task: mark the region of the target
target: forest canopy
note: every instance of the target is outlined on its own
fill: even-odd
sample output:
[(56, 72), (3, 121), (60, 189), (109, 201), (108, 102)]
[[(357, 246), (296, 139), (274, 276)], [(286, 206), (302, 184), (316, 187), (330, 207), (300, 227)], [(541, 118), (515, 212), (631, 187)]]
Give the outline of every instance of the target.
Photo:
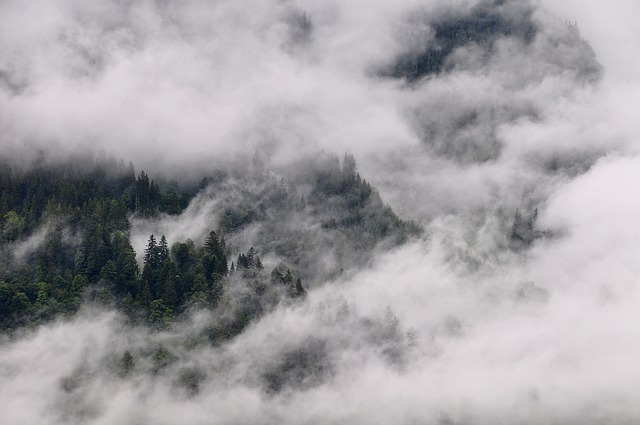
[[(359, 175), (354, 155), (345, 154), (342, 160), (331, 154), (324, 154), (291, 165), (287, 182), (255, 163), (251, 166), (261, 171), (252, 173), (213, 172), (199, 186), (181, 190), (176, 181), (155, 181), (145, 171), (135, 172), (133, 164), (106, 158), (41, 165), (23, 171), (5, 158), (0, 169), (0, 210), (3, 260), (0, 266), (0, 326), (6, 331), (20, 326), (41, 324), (60, 315), (73, 316), (85, 301), (119, 309), (133, 323), (145, 323), (160, 329), (168, 327), (176, 317), (193, 308), (216, 309), (220, 304), (233, 305), (233, 312), (211, 332), (211, 339), (229, 338), (240, 332), (252, 320), (282, 302), (292, 302), (306, 293), (304, 280), (314, 284), (348, 268), (362, 265), (379, 243), (400, 244), (423, 231), (418, 225), (402, 220), (383, 202), (375, 189)], [(182, 214), (196, 196), (215, 196), (224, 198), (218, 212), (218, 224), (199, 240), (168, 240), (164, 235), (150, 234), (143, 252), (136, 252), (131, 241), (131, 220)], [(240, 246), (240, 234), (253, 225), (253, 246)], [(321, 263), (328, 254), (343, 260), (332, 269)], [(261, 257), (269, 257), (268, 271)]]

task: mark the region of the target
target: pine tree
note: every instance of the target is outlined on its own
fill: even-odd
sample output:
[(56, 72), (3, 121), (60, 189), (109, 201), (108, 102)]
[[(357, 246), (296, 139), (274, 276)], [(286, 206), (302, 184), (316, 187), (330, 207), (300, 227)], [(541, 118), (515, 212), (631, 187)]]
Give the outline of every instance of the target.
[(295, 298), (301, 297), (305, 295), (306, 291), (302, 285), (300, 277), (299, 279), (298, 277), (292, 289), (292, 297)]
[(157, 251), (157, 246), (156, 239), (152, 233), (147, 244), (147, 248), (145, 249), (144, 262), (145, 265), (149, 265), (152, 270), (156, 268), (158, 264)]
[(215, 231), (211, 231), (205, 241), (204, 247), (207, 254), (205, 255), (211, 258), (206, 260), (206, 261), (210, 268), (207, 268), (207, 274), (214, 272), (219, 275), (224, 276), (228, 273), (228, 268), (226, 250), (226, 244), (224, 243), (224, 239), (220, 241)]
[(148, 321), (150, 325), (157, 329), (162, 330), (168, 328), (174, 318), (174, 314), (172, 309), (164, 304), (164, 303), (161, 299), (157, 299), (152, 301), (149, 308), (149, 314)]
[(146, 173), (142, 170), (139, 175), (136, 181), (135, 188), (135, 206), (136, 212), (145, 215), (148, 209), (149, 199), (149, 178)]
[(237, 261), (237, 268), (238, 270), (248, 268), (249, 266), (246, 255), (242, 253), (241, 252), (238, 256)]
[(199, 273), (194, 276), (192, 288), (192, 293), (201, 292), (205, 293), (208, 289), (206, 279), (204, 275), (205, 274)]
[(71, 289), (72, 293), (76, 294), (77, 295), (81, 294), (88, 285), (88, 281), (86, 277), (82, 274), (76, 274), (73, 279)]
[(118, 271), (115, 262), (112, 260), (108, 260), (106, 264), (103, 267), (100, 273), (101, 278), (113, 283), (117, 282)]
[(216, 306), (223, 294), (223, 286), (221, 281), (219, 280), (214, 280), (211, 287), (210, 294), (210, 295), (212, 306)]
[(130, 243), (129, 239), (124, 233), (118, 233), (114, 238), (114, 245), (116, 252), (116, 258), (115, 262), (117, 270), (117, 278), (115, 282), (116, 288), (116, 292), (121, 295), (126, 293), (131, 290), (136, 279), (139, 273), (139, 268), (136, 259), (136, 255), (134, 250)]
[(158, 247), (158, 252), (159, 266), (163, 265), (165, 261), (169, 258), (169, 251), (167, 241), (164, 235), (162, 235)]
[(249, 268), (253, 266), (254, 264), (254, 257), (256, 256), (256, 252), (254, 248), (252, 246), (247, 253), (246, 256), (246, 260), (247, 266), (245, 267)]
[(343, 184), (345, 189), (349, 188), (355, 185), (357, 178), (357, 170), (356, 161), (353, 155), (348, 153), (345, 153), (342, 164), (341, 173)]
[(215, 231), (211, 231), (205, 240), (205, 244), (204, 245), (205, 249), (208, 253), (216, 255), (220, 252), (220, 244), (218, 238), (218, 237)]

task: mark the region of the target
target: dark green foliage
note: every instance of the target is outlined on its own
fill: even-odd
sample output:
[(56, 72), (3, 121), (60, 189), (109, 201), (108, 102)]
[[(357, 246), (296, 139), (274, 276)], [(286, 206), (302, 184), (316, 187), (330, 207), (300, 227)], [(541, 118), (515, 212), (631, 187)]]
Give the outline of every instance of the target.
[(149, 266), (150, 269), (157, 269), (159, 261), (159, 253), (156, 240), (152, 233), (147, 244), (147, 248), (145, 249), (144, 262), (145, 266)]
[(172, 309), (178, 306), (179, 302), (179, 295), (178, 290), (180, 286), (178, 270), (175, 263), (171, 259), (167, 241), (164, 235), (161, 236), (159, 244), (157, 243), (153, 233), (150, 237), (145, 250), (144, 263), (141, 279), (144, 291), (144, 298), (139, 299), (141, 305), (147, 305), (146, 294), (148, 289), (149, 296), (153, 299), (161, 299), (165, 305)]
[(0, 158), (0, 190), (2, 194), (0, 217), (4, 217), (11, 210), (22, 219), (23, 223), (20, 235), (27, 234), (34, 230), (45, 215), (69, 216), (74, 225), (84, 217), (81, 213), (84, 206), (92, 200), (101, 199), (119, 199), (125, 191), (134, 181), (131, 170), (113, 159), (95, 159), (90, 157), (75, 159), (63, 164), (47, 164), (43, 162), (34, 165), (27, 171), (23, 171), (16, 167), (8, 160)]
[(168, 188), (162, 196), (159, 207), (160, 211), (166, 212), (169, 214), (179, 214), (183, 209), (181, 201), (176, 192), (173, 188)]
[(174, 316), (189, 307), (214, 308), (224, 291), (223, 282), (228, 273), (227, 256), (224, 237), (220, 237), (212, 230), (204, 241), (204, 246), (198, 249), (191, 240), (174, 243), (170, 250), (164, 235), (158, 243), (154, 235), (150, 236), (145, 250), (144, 264), (140, 278), (140, 289), (132, 292), (134, 303), (152, 325), (162, 330), (170, 324)]
[[(64, 163), (49, 164), (43, 161), (30, 165), (27, 171), (14, 166), (9, 160), (0, 158), (0, 248), (6, 253), (12, 251), (10, 244), (33, 238), (35, 247), (20, 258), (5, 255), (0, 260), (0, 279), (5, 279), (0, 294), (0, 328), (7, 329), (26, 324), (36, 324), (62, 314), (74, 314), (86, 295), (94, 301), (110, 305), (115, 301), (133, 312), (133, 303), (148, 307), (152, 299), (140, 279), (136, 256), (129, 239), (129, 216), (133, 213), (144, 215), (155, 215), (159, 212), (178, 213), (185, 207), (191, 195), (185, 194), (176, 202), (171, 192), (167, 196), (166, 207), (161, 205), (160, 187), (143, 172), (136, 179), (132, 163), (127, 166), (110, 158), (79, 157)], [(170, 256), (166, 241), (160, 240), (160, 254), (163, 258)], [(171, 298), (171, 290), (166, 290), (167, 298)], [(177, 193), (174, 186), (167, 191)]]
[(168, 328), (174, 318), (174, 314), (173, 310), (169, 307), (168, 308), (162, 300), (159, 299), (152, 301), (150, 305), (148, 323), (153, 327), (160, 330)]
[(121, 295), (125, 295), (132, 292), (135, 292), (139, 269), (136, 259), (136, 255), (134, 250), (130, 243), (129, 238), (123, 233), (119, 232), (114, 235), (113, 242), (115, 253), (115, 266), (116, 274), (113, 281), (116, 294)]
[(2, 240), (5, 242), (12, 242), (16, 240), (22, 233), (25, 227), (25, 223), (23, 219), (14, 211), (10, 211), (3, 215), (4, 220), (2, 230)]
[[(36, 325), (61, 315), (73, 315), (84, 301), (119, 308), (134, 324), (147, 324), (159, 330), (169, 328), (177, 317), (192, 308), (214, 309), (215, 321), (208, 335), (216, 343), (235, 337), (254, 321), (280, 304), (297, 302), (307, 294), (304, 283), (319, 280), (325, 270), (323, 259), (332, 255), (341, 262), (331, 273), (336, 273), (348, 262), (356, 265), (368, 258), (372, 249), (380, 243), (401, 244), (407, 236), (421, 232), (417, 226), (400, 220), (380, 199), (376, 191), (360, 177), (354, 156), (346, 153), (342, 160), (332, 154), (298, 162), (288, 171), (288, 177), (263, 180), (262, 175), (239, 175), (229, 182), (224, 172), (204, 181), (223, 193), (235, 194), (221, 204), (219, 218), (220, 228), (209, 232), (199, 245), (191, 241), (168, 241), (164, 235), (150, 235), (144, 253), (142, 267), (138, 265), (129, 233), (131, 215), (151, 217), (163, 213), (178, 213), (188, 205), (189, 194), (178, 197), (177, 183), (161, 186), (142, 171), (136, 178), (133, 165), (99, 160), (84, 161), (86, 167), (76, 164), (34, 166), (27, 172), (18, 172), (9, 165), (0, 168), (0, 183), (2, 187), (0, 248), (9, 250), (13, 245), (34, 237), (36, 247), (21, 258), (0, 258), (0, 329), (7, 330), (24, 325)], [(238, 246), (239, 237), (249, 224), (256, 242), (248, 249)], [(265, 271), (262, 255), (270, 271)], [(230, 253), (236, 261), (229, 264)], [(274, 258), (279, 265), (273, 269)]]
[(141, 171), (134, 184), (127, 192), (128, 198), (128, 207), (138, 214), (144, 216), (154, 216), (159, 205), (161, 198), (160, 190), (158, 186), (154, 181), (149, 179), (148, 175), (143, 171)]
[(171, 249), (171, 253), (175, 262), (177, 268), (180, 273), (183, 273), (192, 268), (195, 262), (196, 253), (195, 250), (195, 246), (192, 240), (188, 239), (187, 241), (183, 242), (177, 242), (173, 245)]
[(205, 253), (203, 260), (203, 265), (205, 266), (206, 274), (210, 276), (214, 274), (219, 277), (212, 280), (215, 280), (228, 274), (228, 268), (226, 248), (224, 237), (219, 239), (215, 231), (211, 231), (205, 241), (204, 247)]

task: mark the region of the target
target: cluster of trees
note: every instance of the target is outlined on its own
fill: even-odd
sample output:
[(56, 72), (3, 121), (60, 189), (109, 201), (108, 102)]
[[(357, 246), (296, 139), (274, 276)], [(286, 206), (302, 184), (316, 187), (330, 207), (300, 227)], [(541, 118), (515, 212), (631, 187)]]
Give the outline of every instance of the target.
[(5, 159), (0, 159), (0, 249), (3, 255), (0, 259), (0, 327), (6, 329), (25, 324), (41, 323), (59, 314), (74, 314), (85, 296), (104, 302), (110, 302), (130, 292), (139, 274), (136, 254), (129, 240), (129, 219), (130, 215), (151, 216), (161, 213), (179, 213), (188, 204), (191, 194), (185, 193), (178, 199), (175, 185), (169, 185), (164, 191), (142, 171), (137, 177), (132, 164), (110, 158), (79, 158), (65, 163), (53, 164), (40, 163), (23, 170)]
[[(241, 281), (245, 282), (262, 278), (261, 286), (265, 284), (262, 271), (264, 267), (253, 246), (247, 253), (239, 253), (237, 266), (232, 262), (229, 268), (228, 253), (223, 232), (211, 231), (206, 238), (202, 247), (196, 247), (193, 241), (189, 239), (183, 242), (176, 242), (169, 248), (164, 234), (158, 242), (154, 235), (150, 236), (145, 250), (144, 265), (139, 278), (132, 280), (127, 293), (120, 303), (122, 309), (136, 319), (146, 319), (151, 325), (162, 328), (169, 324), (174, 316), (191, 307), (215, 309), (224, 295), (231, 299), (234, 295), (227, 289)], [(263, 312), (262, 308), (250, 314), (249, 321)], [(305, 292), (298, 280), (299, 292), (290, 296), (299, 296)], [(234, 336), (237, 332), (225, 330), (226, 337)]]
[[(238, 176), (244, 185), (234, 188), (234, 194), (244, 190), (240, 203), (236, 196), (228, 202), (223, 198), (219, 204), (222, 210), (220, 223), (228, 234), (240, 233), (245, 229), (251, 229), (254, 246), (261, 252), (274, 254), (280, 258), (290, 267), (300, 271), (304, 281), (315, 281), (333, 278), (344, 269), (366, 263), (371, 257), (371, 251), (381, 243), (392, 246), (404, 243), (407, 239), (422, 233), (422, 228), (414, 222), (401, 220), (390, 207), (384, 204), (375, 188), (360, 176), (355, 158), (347, 153), (341, 158), (331, 153), (322, 153), (310, 158), (303, 158), (279, 172), (276, 179), (271, 174), (260, 171), (253, 180), (246, 176)], [(253, 191), (246, 191), (245, 187), (252, 187)], [(260, 164), (254, 168), (262, 171)], [(221, 192), (227, 188), (220, 185)]]
[[(307, 293), (302, 282), (322, 280), (370, 258), (370, 251), (381, 242), (397, 244), (421, 232), (420, 226), (399, 219), (381, 200), (376, 190), (360, 176), (354, 156), (346, 153), (341, 162), (336, 155), (326, 154), (294, 163), (286, 173), (288, 178), (272, 179), (273, 174), (254, 162), (259, 174), (247, 164), (230, 171), (218, 173), (206, 181), (220, 206), (218, 230), (209, 233), (199, 246), (191, 240), (170, 242), (163, 236), (150, 235), (140, 265), (130, 239), (130, 217), (135, 216), (153, 217), (161, 213), (178, 214), (186, 207), (192, 194), (179, 192), (176, 184), (158, 184), (142, 171), (136, 176), (133, 165), (108, 159), (75, 161), (54, 165), (41, 164), (22, 171), (5, 161), (0, 168), (1, 205), (0, 230), (0, 329), (43, 322), (61, 314), (72, 315), (86, 301), (117, 307), (136, 323), (146, 323), (161, 328), (192, 307), (216, 309), (218, 318), (210, 333), (211, 339), (217, 341), (234, 336), (253, 320), (282, 302), (293, 302)], [(277, 266), (267, 272), (259, 253), (269, 255), (269, 263)], [(243, 245), (249, 237), (255, 246), (243, 253)]]
[(164, 184), (164, 190), (142, 170), (137, 177), (132, 163), (125, 165), (122, 160), (118, 161), (112, 158), (100, 158), (89, 157), (74, 159), (64, 163), (48, 164), (43, 162), (23, 170), (7, 159), (0, 158), (0, 217), (3, 221), (2, 231), (0, 237), (1, 242), (11, 242), (31, 233), (42, 224), (43, 219), (65, 217), (74, 225), (83, 220), (88, 205), (97, 201), (112, 200), (120, 202), (127, 210), (140, 216), (154, 216), (161, 212), (178, 215), (189, 203), (192, 195), (188, 192), (183, 192), (178, 196), (179, 189), (177, 183), (173, 182)]
[(414, 222), (401, 220), (389, 206), (384, 204), (378, 192), (366, 180), (361, 178), (353, 155), (346, 153), (341, 163), (336, 155), (325, 155), (323, 166), (317, 169), (314, 176), (315, 182), (306, 202), (309, 208), (320, 218), (322, 227), (326, 229), (335, 229), (346, 236), (350, 242), (349, 250), (356, 252), (360, 251), (367, 253), (383, 240), (392, 244), (402, 244), (411, 236), (421, 235), (423, 229)]

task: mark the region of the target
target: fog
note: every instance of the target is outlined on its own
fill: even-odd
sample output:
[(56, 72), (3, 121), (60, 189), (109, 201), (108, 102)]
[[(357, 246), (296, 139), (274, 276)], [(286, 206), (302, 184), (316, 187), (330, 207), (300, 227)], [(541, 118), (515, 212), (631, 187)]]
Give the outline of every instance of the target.
[[(640, 170), (636, 104), (640, 97), (640, 34), (635, 21), (640, 7), (633, 1), (477, 1), (473, 0), (331, 1), (96, 1), (6, 1), (0, 3), (0, 146), (4, 153), (28, 164), (41, 155), (56, 161), (78, 152), (100, 150), (135, 161), (136, 167), (184, 180), (202, 177), (219, 165), (260, 153), (270, 167), (281, 170), (318, 151), (353, 152), (362, 174), (401, 217), (420, 222), (426, 235), (394, 249), (379, 249), (367, 267), (313, 283), (305, 301), (281, 305), (229, 342), (213, 347), (204, 336), (212, 318), (198, 311), (163, 332), (132, 327), (114, 312), (87, 305), (75, 318), (59, 320), (0, 340), (0, 407), (4, 422), (15, 424), (251, 424), (350, 423), (354, 424), (637, 423), (640, 419), (640, 372), (633, 361), (640, 356), (640, 292), (636, 284), (640, 273), (640, 200), (632, 189)], [(132, 220), (132, 242), (139, 255), (149, 234), (166, 234), (170, 242), (191, 238), (198, 243), (218, 224), (220, 207), (232, 192), (202, 191), (181, 215)], [(515, 245), (509, 237), (517, 210), (527, 217), (537, 209), (536, 236), (527, 246)], [(452, 25), (462, 26), (475, 41), (446, 44), (442, 35)], [(229, 238), (231, 246), (247, 250), (252, 230)], [(493, 30), (479, 35), (465, 21), (494, 21)], [(26, 256), (46, 230), (16, 248), (15, 256)], [(131, 353), (133, 365), (123, 369), (124, 351)]]

